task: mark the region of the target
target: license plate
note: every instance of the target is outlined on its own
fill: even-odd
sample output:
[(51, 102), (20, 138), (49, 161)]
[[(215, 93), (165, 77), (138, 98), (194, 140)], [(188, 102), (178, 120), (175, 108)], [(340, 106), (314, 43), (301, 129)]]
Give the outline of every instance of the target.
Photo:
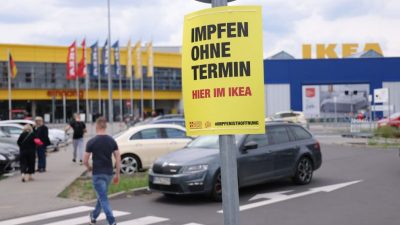
[(165, 185), (169, 185), (171, 184), (171, 180), (170, 178), (162, 177), (154, 177), (153, 182), (155, 184)]

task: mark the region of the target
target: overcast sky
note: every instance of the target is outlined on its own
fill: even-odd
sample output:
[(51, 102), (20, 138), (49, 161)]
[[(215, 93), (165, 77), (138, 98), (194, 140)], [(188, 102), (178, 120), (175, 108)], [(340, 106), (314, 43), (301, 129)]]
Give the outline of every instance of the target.
[[(400, 0), (257, 0), (237, 0), (230, 5), (263, 5), (264, 56), (269, 56), (283, 50), (287, 51), (296, 57), (301, 57), (301, 44), (306, 43), (361, 43), (360, 52), (365, 42), (379, 42), (385, 56), (400, 56)], [(107, 35), (107, 0), (1, 0), (0, 15), (0, 43), (38, 44), (53, 45), (68, 45), (75, 39), (79, 40), (86, 36), (89, 45), (98, 39), (103, 44)], [(144, 42), (153, 40), (154, 45), (180, 46), (182, 41), (183, 19), (185, 14), (198, 10), (210, 7), (208, 4), (200, 3), (193, 0), (111, 0), (111, 10), (112, 40), (120, 40), (121, 45), (131, 38), (133, 43), (140, 39)]]

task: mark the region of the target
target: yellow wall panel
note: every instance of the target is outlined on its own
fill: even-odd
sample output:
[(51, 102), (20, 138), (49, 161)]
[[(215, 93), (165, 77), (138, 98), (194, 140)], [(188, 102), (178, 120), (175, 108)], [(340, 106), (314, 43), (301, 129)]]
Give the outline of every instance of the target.
[[(0, 61), (7, 61), (7, 54), (8, 50), (10, 50), (16, 62), (36, 62), (59, 63), (65, 63), (67, 59), (67, 54), (68, 46), (55, 46), (33, 45), (7, 44), (0, 44)], [(154, 67), (181, 68), (181, 53), (176, 53), (154, 52)], [(120, 57), (121, 65), (126, 65), (127, 50), (125, 46), (120, 47)], [(144, 49), (142, 55), (142, 65), (147, 67), (147, 56)], [(90, 44), (88, 44), (87, 53), (87, 62), (90, 63)], [(78, 62), (81, 58), (82, 54), (82, 50), (78, 47), (78, 57), (77, 60)], [(136, 57), (132, 56), (132, 65), (135, 65), (135, 61)], [(111, 61), (113, 64), (114, 58), (112, 53)], [(101, 61), (101, 51), (99, 51), (99, 57)], [(77, 46), (81, 45), (80, 42), (77, 42)], [(100, 44), (99, 47), (103, 47)]]

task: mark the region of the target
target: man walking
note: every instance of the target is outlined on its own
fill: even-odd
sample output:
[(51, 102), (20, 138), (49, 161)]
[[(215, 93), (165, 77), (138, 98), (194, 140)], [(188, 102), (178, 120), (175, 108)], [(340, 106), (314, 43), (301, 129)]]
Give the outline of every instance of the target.
[(66, 133), (69, 129), (73, 128), (73, 157), (72, 161), (75, 162), (78, 157), (82, 166), (82, 160), (84, 147), (84, 143), (83, 138), (85, 132), (86, 134), (86, 126), (84, 122), (80, 121), (80, 115), (78, 114), (74, 114), (74, 120), (70, 122), (70, 123), (65, 129)]
[[(108, 187), (113, 177), (113, 171), (112, 154), (115, 158), (115, 173), (113, 181), (114, 184), (118, 184), (120, 176), (120, 153), (117, 144), (113, 138), (106, 133), (107, 123), (105, 117), (99, 117), (96, 121), (96, 136), (89, 140), (86, 146), (86, 151), (84, 155), (84, 165), (87, 167), (88, 171), (93, 171), (92, 181), (94, 189), (96, 190), (97, 202), (95, 209), (90, 214), (90, 224), (95, 224), (97, 219), (101, 212), (103, 210), (110, 225), (115, 225), (116, 223), (112, 210), (110, 206), (107, 194), (108, 192)], [(89, 164), (89, 160), (91, 153), (92, 155), (93, 169)]]

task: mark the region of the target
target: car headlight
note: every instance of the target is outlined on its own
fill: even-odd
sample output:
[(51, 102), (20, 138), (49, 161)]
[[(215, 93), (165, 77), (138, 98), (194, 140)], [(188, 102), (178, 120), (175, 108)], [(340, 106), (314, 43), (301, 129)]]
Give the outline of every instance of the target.
[(187, 166), (182, 169), (182, 173), (193, 173), (205, 171), (208, 169), (208, 165), (206, 164), (201, 164), (197, 165)]
[(5, 156), (1, 155), (0, 156), (0, 161), (4, 161), (7, 160)]

